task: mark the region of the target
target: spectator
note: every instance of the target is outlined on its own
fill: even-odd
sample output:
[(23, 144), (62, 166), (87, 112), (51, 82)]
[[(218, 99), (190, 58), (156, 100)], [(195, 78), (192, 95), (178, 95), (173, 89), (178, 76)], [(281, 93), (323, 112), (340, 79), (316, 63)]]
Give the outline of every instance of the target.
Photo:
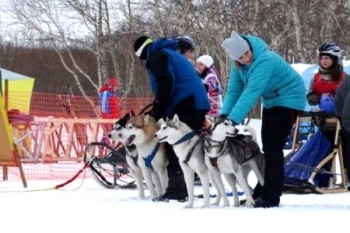
[(345, 76), (341, 62), (341, 53), (340, 49), (336, 44), (332, 43), (325, 43), (320, 45), (318, 49), (319, 59), (319, 67), (318, 71), (314, 76), (312, 84), (310, 86), (310, 91), (307, 97), (308, 101), (310, 105), (319, 105), (320, 110), (327, 112), (334, 112), (334, 102), (333, 100), (335, 92), (337, 88), (340, 84)]
[(240, 36), (236, 31), (233, 31), (230, 37), (223, 41), (222, 46), (231, 59), (232, 62), (228, 85), (220, 115), (225, 116), (236, 124), (243, 121), (244, 119), (261, 97), (263, 105), (261, 135), (262, 143), (265, 160), (265, 172), (264, 176), (265, 182), (263, 186), (258, 183), (254, 190), (253, 195), (255, 199), (255, 208), (263, 208), (278, 207), (284, 184), (284, 157), (283, 148), (297, 116), (298, 112), (304, 109), (306, 100), (304, 83), (300, 75), (280, 56), (276, 53), (269, 50), (267, 44), (259, 37), (244, 35)]
[[(345, 76), (343, 69), (341, 58), (341, 53), (340, 49), (336, 44), (332, 43), (325, 43), (320, 45), (318, 49), (319, 59), (319, 70), (314, 76), (313, 80), (310, 86), (310, 91), (308, 95), (307, 94), (307, 99), (310, 105), (319, 105), (319, 110), (330, 113), (334, 113), (334, 97), (336, 90), (343, 80)], [(326, 117), (315, 117), (315, 121), (318, 127), (331, 143), (334, 143), (336, 133), (334, 124), (328, 124)]]
[(214, 65), (214, 62), (212, 57), (208, 55), (201, 55), (197, 60), (196, 69), (203, 81), (203, 83), (208, 94), (209, 99), (211, 108), (208, 114), (210, 116), (214, 117), (218, 116), (222, 105), (222, 97), (221, 92), (222, 94), (221, 86), (219, 80), (220, 77), (218, 72)]
[(335, 113), (338, 117), (340, 121), (341, 129), (341, 135), (342, 149), (344, 162), (344, 166), (346, 171), (347, 181), (350, 182), (350, 78), (346, 77), (342, 83), (336, 91), (334, 100), (335, 106)]
[[(206, 92), (203, 85), (191, 63), (186, 60), (186, 58), (177, 51), (178, 45), (176, 41), (171, 39), (161, 38), (154, 41), (146, 36), (142, 36), (137, 38), (134, 44), (134, 50), (137, 56), (142, 60), (146, 60), (146, 67), (153, 92), (155, 96), (152, 113), (153, 117), (157, 120), (167, 117), (172, 118), (176, 113), (181, 120), (194, 130), (201, 130), (205, 120), (205, 116), (210, 107)], [(153, 200), (155, 201), (167, 201), (170, 199), (175, 199), (179, 201), (185, 201), (187, 197), (187, 192), (183, 174), (177, 157), (173, 150), (171, 145), (166, 144), (166, 153), (169, 160), (168, 170), (169, 182), (168, 187), (164, 195)]]
[(195, 59), (194, 58), (194, 56), (195, 44), (193, 40), (190, 36), (186, 35), (177, 35), (179, 36), (175, 36), (174, 39), (178, 44), (178, 51), (183, 55), (189, 60)]
[[(113, 119), (115, 120), (120, 118), (120, 109), (118, 97), (117, 98), (116, 92), (119, 86), (119, 84), (118, 80), (114, 77), (110, 77), (106, 83), (101, 87), (99, 91), (100, 93), (99, 97), (100, 99), (100, 114), (102, 119)], [(107, 123), (108, 124), (102, 124), (103, 132), (104, 130), (103, 135), (101, 141), (107, 143), (108, 145), (109, 141), (108, 134), (111, 130), (112, 129), (112, 125)]]
[(108, 81), (101, 87), (99, 91), (100, 93), (99, 98), (100, 96), (100, 107), (101, 117), (104, 119), (116, 119), (120, 118), (120, 108), (118, 98), (116, 94), (116, 92), (119, 86), (119, 84), (118, 80), (114, 77), (110, 77)]

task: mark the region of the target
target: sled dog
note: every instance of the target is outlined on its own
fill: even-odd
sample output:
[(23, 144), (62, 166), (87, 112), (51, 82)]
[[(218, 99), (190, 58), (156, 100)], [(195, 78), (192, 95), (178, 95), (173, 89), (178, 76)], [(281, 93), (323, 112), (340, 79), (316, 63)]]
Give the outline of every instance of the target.
[(135, 180), (137, 186), (138, 192), (138, 197), (144, 199), (145, 197), (143, 179), (141, 168), (138, 164), (137, 159), (138, 161), (138, 154), (135, 145), (133, 145), (125, 146), (126, 138), (122, 136), (125, 135), (126, 131), (127, 131), (126, 126), (127, 123), (134, 114), (133, 112), (130, 112), (126, 114), (114, 124), (112, 130), (109, 132), (108, 137), (113, 140), (122, 143), (124, 146), (126, 156), (126, 160), (132, 174)]
[[(251, 136), (240, 134), (238, 134), (238, 130), (232, 122), (226, 119), (220, 118), (215, 118), (211, 125), (211, 129), (206, 138), (204, 145), (204, 149), (206, 156), (208, 156), (213, 163), (217, 164), (218, 169), (224, 174), (227, 181), (233, 192), (234, 202), (234, 206), (239, 206), (238, 193), (237, 194), (236, 180), (245, 193), (247, 199), (246, 204), (247, 207), (254, 207), (254, 201), (252, 195), (252, 190), (247, 181), (249, 172), (253, 170), (257, 178), (262, 185), (264, 184), (264, 179), (263, 177), (265, 164), (263, 155), (260, 150), (259, 146), (256, 141), (256, 132), (252, 127), (246, 126), (245, 130), (249, 132)], [(235, 176), (226, 176), (232, 174)]]
[[(180, 165), (183, 171), (189, 198), (185, 208), (192, 208), (194, 200), (194, 171), (199, 175), (202, 184), (204, 201), (203, 207), (209, 207), (210, 202), (209, 183), (209, 170), (205, 163), (205, 159), (203, 145), (203, 140), (187, 125), (183, 121), (182, 123), (176, 114), (172, 119), (169, 119), (161, 125), (160, 129), (155, 133), (154, 137), (160, 142), (167, 142), (172, 145), (175, 152), (179, 160)], [(213, 185), (220, 191), (214, 204), (218, 205), (222, 196), (224, 199), (224, 206), (229, 206), (229, 202), (226, 195), (223, 185), (219, 189), (215, 180), (212, 176)], [(220, 173), (219, 176), (221, 180)]]
[(165, 149), (163, 143), (159, 143), (153, 136), (155, 132), (159, 129), (159, 126), (153, 117), (147, 114), (139, 114), (141, 115), (134, 116), (127, 122), (125, 131), (119, 135), (127, 146), (134, 144), (136, 147), (138, 156), (137, 159), (137, 165), (140, 167), (148, 189), (152, 199), (160, 196), (164, 194), (168, 184), (168, 176), (167, 169), (168, 161), (165, 153)]

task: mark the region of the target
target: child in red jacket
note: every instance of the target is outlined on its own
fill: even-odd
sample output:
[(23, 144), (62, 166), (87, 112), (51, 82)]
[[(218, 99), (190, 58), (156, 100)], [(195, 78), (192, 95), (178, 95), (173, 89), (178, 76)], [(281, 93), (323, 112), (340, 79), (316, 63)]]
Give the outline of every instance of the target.
[(110, 77), (106, 84), (105, 84), (101, 87), (99, 91), (100, 93), (100, 107), (101, 117), (104, 119), (116, 119), (120, 118), (120, 110), (119, 101), (118, 97), (115, 92), (116, 92), (119, 86), (119, 84), (118, 80), (114, 77)]
[(336, 44), (332, 43), (324, 43), (318, 48), (319, 56), (319, 70), (314, 76), (314, 78), (310, 88), (310, 92), (307, 96), (308, 101), (310, 105), (319, 105), (320, 110), (328, 112), (334, 112), (334, 104), (333, 100), (334, 96), (336, 90), (343, 80), (345, 76), (341, 62), (341, 53), (339, 48)]

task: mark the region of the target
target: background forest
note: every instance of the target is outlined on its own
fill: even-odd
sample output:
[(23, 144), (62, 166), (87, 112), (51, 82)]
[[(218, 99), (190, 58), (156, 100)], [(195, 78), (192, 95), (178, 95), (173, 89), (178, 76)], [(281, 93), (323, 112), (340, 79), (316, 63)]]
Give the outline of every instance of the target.
[(133, 42), (138, 36), (145, 34), (153, 38), (185, 34), (190, 35), (196, 42), (196, 55), (209, 54), (213, 56), (217, 67), (221, 73), (223, 86), (225, 87), (231, 62), (221, 47), (222, 40), (229, 36), (232, 30), (245, 34), (257, 35), (266, 40), (272, 50), (276, 51), (290, 63), (317, 63), (317, 46), (324, 42), (336, 42), (341, 48), (345, 59), (349, 56), (350, 16), (350, 0), (180, 0), (0, 0), (0, 67), (36, 78), (34, 92), (65, 93), (70, 86), (75, 95), (97, 96), (99, 86), (110, 76), (117, 76), (121, 83), (120, 93), (123, 97), (146, 96), (151, 95), (145, 71), (133, 51)]

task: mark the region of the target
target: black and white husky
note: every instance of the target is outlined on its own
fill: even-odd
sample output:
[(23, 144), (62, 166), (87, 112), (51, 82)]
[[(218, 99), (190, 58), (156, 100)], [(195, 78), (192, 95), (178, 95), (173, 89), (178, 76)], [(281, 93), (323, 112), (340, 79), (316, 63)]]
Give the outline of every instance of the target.
[[(205, 154), (215, 163), (220, 171), (226, 175), (225, 177), (233, 192), (234, 202), (234, 206), (239, 206), (238, 193), (237, 194), (236, 180), (245, 193), (247, 199), (246, 204), (247, 207), (254, 207), (254, 201), (252, 195), (252, 190), (248, 183), (248, 175), (252, 169), (262, 186), (265, 182), (263, 177), (265, 164), (263, 155), (260, 150), (260, 148), (256, 141), (256, 133), (254, 129), (246, 125), (246, 129), (252, 136), (238, 134), (238, 130), (232, 122), (226, 119), (220, 118), (215, 118), (211, 125), (211, 129), (206, 138), (204, 145)], [(228, 175), (235, 175), (233, 176), (227, 176)]]
[(138, 159), (138, 154), (135, 145), (130, 145), (126, 146), (125, 144), (127, 139), (126, 134), (127, 128), (126, 130), (126, 125), (129, 120), (134, 116), (134, 112), (130, 112), (126, 114), (113, 125), (113, 129), (109, 132), (108, 137), (123, 144), (126, 152), (126, 160), (132, 174), (135, 180), (137, 186), (138, 192), (138, 197), (143, 199), (145, 196), (143, 180), (143, 176), (141, 168), (137, 163)]
[[(209, 170), (206, 164), (203, 145), (203, 139), (198, 136), (197, 132), (193, 131), (189, 126), (179, 120), (178, 115), (174, 115), (173, 119), (168, 120), (162, 124), (159, 130), (155, 133), (154, 137), (161, 142), (167, 142), (172, 145), (175, 152), (179, 160), (180, 165), (183, 171), (188, 193), (188, 202), (184, 208), (192, 208), (194, 201), (194, 172), (196, 172), (200, 178), (202, 184), (204, 201), (203, 207), (209, 207), (210, 203), (209, 182)], [(213, 178), (211, 175), (213, 185), (217, 188), (218, 192), (217, 198), (214, 204), (218, 205), (222, 196), (224, 199), (224, 206), (230, 206), (223, 185), (219, 187), (216, 182), (217, 177)], [(222, 179), (220, 173), (218, 179)], [(217, 175), (216, 172), (213, 176)]]

